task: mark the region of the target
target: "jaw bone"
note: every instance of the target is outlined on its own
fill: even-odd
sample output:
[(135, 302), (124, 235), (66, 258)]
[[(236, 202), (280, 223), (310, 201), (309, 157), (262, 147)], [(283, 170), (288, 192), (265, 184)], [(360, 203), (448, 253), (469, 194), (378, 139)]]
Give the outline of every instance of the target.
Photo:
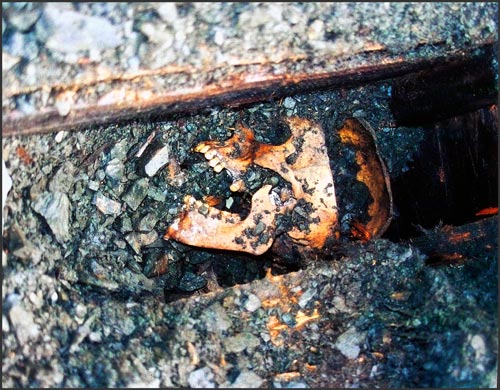
[(332, 237), (337, 223), (337, 206), (332, 174), (330, 169), (323, 131), (319, 125), (307, 120), (298, 118), (286, 119), (291, 129), (291, 137), (281, 145), (270, 145), (257, 142), (251, 130), (239, 124), (234, 135), (226, 141), (205, 141), (194, 147), (196, 151), (204, 154), (210, 165), (216, 173), (226, 169), (233, 178), (232, 191), (241, 191), (245, 189), (241, 177), (251, 163), (275, 171), (291, 184), (293, 196), (285, 205), (277, 205), (270, 193), (271, 185), (264, 186), (253, 195), (251, 212), (244, 221), (236, 214), (218, 210), (196, 200), (191, 196), (187, 196), (182, 213), (169, 228), (164, 238), (177, 240), (190, 245), (208, 248), (242, 251), (258, 255), (267, 251), (274, 241), (276, 228), (275, 224), (276, 216), (293, 208), (298, 200), (304, 200), (310, 209), (307, 229), (303, 232), (297, 227), (292, 228), (287, 234), (294, 242), (312, 248), (321, 248), (328, 237)]
[(168, 229), (164, 239), (173, 239), (190, 245), (207, 248), (221, 249), (247, 252), (252, 254), (259, 255), (267, 251), (273, 242), (275, 229), (276, 206), (270, 193), (271, 185), (267, 185), (260, 188), (252, 197), (252, 206), (249, 215), (243, 221), (238, 214), (219, 210), (200, 201), (196, 201), (191, 195), (185, 196), (184, 210)]

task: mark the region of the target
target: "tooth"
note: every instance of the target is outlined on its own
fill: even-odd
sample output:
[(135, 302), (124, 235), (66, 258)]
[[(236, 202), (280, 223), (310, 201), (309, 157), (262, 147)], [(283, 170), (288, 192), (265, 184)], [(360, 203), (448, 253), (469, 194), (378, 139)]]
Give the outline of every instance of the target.
[(215, 172), (219, 173), (220, 172), (222, 171), (224, 167), (223, 166), (219, 164), (220, 165), (217, 165), (213, 168)]
[(244, 190), (245, 186), (244, 181), (241, 179), (239, 179), (237, 180), (231, 184), (230, 189), (232, 192), (236, 192)]
[(208, 164), (212, 167), (214, 167), (220, 163), (220, 159), (218, 157), (214, 157), (214, 158), (210, 160)]
[(209, 148), (209, 146), (204, 144), (205, 143), (200, 143), (193, 149), (197, 152), (205, 153)]

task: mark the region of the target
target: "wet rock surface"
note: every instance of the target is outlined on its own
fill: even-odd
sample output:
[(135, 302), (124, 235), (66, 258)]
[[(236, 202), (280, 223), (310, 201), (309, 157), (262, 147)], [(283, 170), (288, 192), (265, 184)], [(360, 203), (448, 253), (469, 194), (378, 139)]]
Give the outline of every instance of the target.
[[(366, 193), (356, 185), (352, 150), (341, 146), (336, 131), (348, 116), (364, 117), (376, 130), (379, 147), (392, 178), (409, 170), (413, 153), (425, 136), (425, 128), (394, 126), (389, 109), (390, 82), (380, 82), (355, 88), (301, 94), (236, 110), (215, 107), (202, 113), (88, 129), (63, 135), (52, 134), (4, 139), (2, 153), (13, 182), (4, 211), (4, 228), (2, 300), (3, 386), (8, 387), (354, 387), (496, 387), (497, 343), (497, 234), (486, 236), (460, 265), (434, 268), (425, 265), (426, 256), (412, 244), (381, 239), (364, 244), (348, 242), (350, 221), (360, 217), (360, 206), (367, 203)], [(42, 77), (55, 78), (55, 73), (46, 74), (48, 60), (68, 77), (89, 62), (101, 69), (114, 66), (123, 69), (202, 61), (214, 47), (222, 48), (223, 58), (212, 52), (216, 61), (227, 61), (233, 54), (258, 50), (271, 56), (277, 44), (284, 50), (296, 47), (305, 50), (297, 41), (304, 35), (314, 50), (325, 51), (355, 39), (351, 32), (359, 30), (334, 16), (349, 11), (348, 4), (334, 10), (315, 4), (286, 6), (245, 4), (120, 4), (108, 3), (52, 5), (21, 4), (4, 6), (3, 54), (10, 62), (5, 84), (13, 88), (33, 84)], [(225, 171), (217, 175), (192, 148), (201, 141), (227, 139), (239, 119), (254, 130), (258, 141), (277, 144), (287, 137), (282, 118), (295, 115), (319, 122), (325, 131), (342, 219), (342, 250), (331, 253), (331, 259), (307, 259), (305, 267), (266, 255), (259, 257), (193, 248), (161, 237), (180, 211), (184, 194), (210, 200), (223, 210), (248, 212), (249, 197), (229, 191), (231, 180)], [(266, 184), (287, 186), (276, 173), (253, 166), (242, 179), (252, 192)], [(68, 20), (79, 21), (86, 34), (64, 34)], [(299, 208), (282, 226), (308, 218), (306, 208)], [(18, 101), (18, 109), (28, 112), (35, 109), (31, 101)], [(442, 14), (423, 4), (428, 16), (442, 21)], [(61, 97), (61, 112), (69, 116), (66, 97)], [(393, 20), (380, 25), (380, 31), (391, 31)], [(259, 29), (263, 47), (254, 48)], [(473, 39), (479, 31), (475, 30), (459, 39)], [(199, 46), (200, 36), (214, 45)], [(471, 19), (480, 18), (472, 4)], [(289, 33), (303, 26), (303, 35)], [(496, 222), (488, 225), (491, 232), (497, 231)], [(252, 234), (262, 234), (258, 223)], [(390, 32), (383, 42), (391, 44)], [(334, 32), (329, 18), (336, 20)]]

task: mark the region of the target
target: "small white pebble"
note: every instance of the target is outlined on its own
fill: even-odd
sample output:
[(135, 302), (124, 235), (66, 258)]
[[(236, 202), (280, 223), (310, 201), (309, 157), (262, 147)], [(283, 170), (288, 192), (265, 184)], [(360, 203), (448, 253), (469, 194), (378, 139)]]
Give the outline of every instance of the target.
[(99, 332), (90, 332), (88, 336), (89, 340), (92, 342), (96, 343), (100, 343), (102, 340), (102, 334)]
[(215, 32), (214, 39), (214, 43), (219, 46), (221, 46), (224, 42), (224, 34), (222, 30), (221, 29), (217, 29)]
[(2, 332), (4, 333), (8, 333), (10, 330), (10, 326), (7, 319), (5, 315), (2, 315)]
[(260, 308), (261, 306), (261, 302), (259, 298), (255, 295), (253, 294), (249, 294), (248, 298), (245, 304), (245, 309), (249, 311), (249, 312), (253, 312)]
[(51, 294), (50, 299), (52, 303), (56, 303), (58, 299), (58, 295), (56, 291), (55, 291)]
[(72, 91), (66, 91), (61, 93), (56, 97), (55, 102), (55, 106), (60, 116), (64, 117), (68, 115), (72, 108), (74, 104), (74, 99), (75, 93)]
[(56, 134), (55, 139), (56, 143), (60, 143), (63, 140), (67, 133), (67, 131), (60, 131)]

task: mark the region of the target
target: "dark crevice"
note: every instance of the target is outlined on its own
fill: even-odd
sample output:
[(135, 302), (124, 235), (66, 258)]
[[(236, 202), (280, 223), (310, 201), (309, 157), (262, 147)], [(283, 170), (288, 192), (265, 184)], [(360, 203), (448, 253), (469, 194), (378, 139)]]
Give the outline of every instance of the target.
[(420, 144), (409, 170), (403, 174), (392, 179), (392, 186), (396, 215), (385, 237), (392, 240), (405, 239), (420, 233), (418, 226), (431, 228), (441, 223), (457, 226), (478, 220), (477, 213), (486, 208), (498, 206), (498, 115), (496, 105), (425, 126), (425, 138)]

